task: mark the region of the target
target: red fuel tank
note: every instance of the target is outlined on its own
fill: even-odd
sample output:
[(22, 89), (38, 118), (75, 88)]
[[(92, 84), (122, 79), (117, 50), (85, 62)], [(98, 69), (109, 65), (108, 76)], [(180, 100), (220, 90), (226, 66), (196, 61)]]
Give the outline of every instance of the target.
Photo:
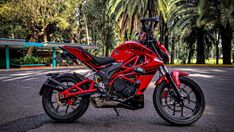
[(125, 42), (116, 48), (112, 51), (111, 55), (115, 60), (117, 62), (122, 62), (124, 63), (128, 61), (137, 56), (139, 57), (137, 58), (142, 58), (143, 56), (143, 61), (140, 61), (141, 64), (140, 64), (142, 68), (143, 68), (146, 70), (150, 70), (154, 69), (159, 66), (162, 65), (163, 65), (163, 61), (160, 60), (155, 53), (151, 51), (152, 50), (143, 45), (137, 42), (133, 41), (127, 41)]

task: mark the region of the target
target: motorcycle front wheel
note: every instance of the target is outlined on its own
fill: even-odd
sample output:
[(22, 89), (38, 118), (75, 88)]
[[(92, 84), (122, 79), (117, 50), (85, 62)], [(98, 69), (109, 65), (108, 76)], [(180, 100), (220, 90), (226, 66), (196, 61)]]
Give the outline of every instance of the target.
[(165, 82), (163, 82), (156, 87), (154, 91), (153, 98), (154, 106), (159, 115), (166, 121), (171, 124), (176, 125), (189, 125), (195, 122), (203, 115), (205, 108), (205, 101), (203, 93), (200, 87), (192, 80), (186, 77), (181, 76), (180, 78), (181, 86), (179, 89), (179, 91), (182, 97), (182, 99), (177, 99), (177, 98), (173, 89), (172, 87)]
[[(89, 105), (89, 96), (84, 96), (72, 97), (65, 99), (60, 99), (58, 95), (59, 95), (59, 91), (56, 90), (51, 88), (45, 88), (42, 95), (42, 101), (43, 107), (48, 116), (58, 122), (69, 122), (73, 121), (77, 119), (83, 115), (87, 109)], [(79, 82), (80, 80), (77, 79), (72, 76), (67, 75), (65, 76), (62, 75), (55, 78), (54, 79), (65, 85), (69, 87)], [(70, 102), (72, 101), (72, 104), (67, 102), (71, 101)], [(53, 85), (55, 84), (50, 84)], [(61, 86), (56, 86), (59, 87)]]

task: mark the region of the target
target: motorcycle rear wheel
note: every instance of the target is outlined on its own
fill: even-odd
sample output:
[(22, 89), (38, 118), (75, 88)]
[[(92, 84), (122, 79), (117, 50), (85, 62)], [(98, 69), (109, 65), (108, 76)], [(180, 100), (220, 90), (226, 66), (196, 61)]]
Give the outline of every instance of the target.
[(205, 109), (205, 101), (203, 93), (200, 87), (192, 80), (186, 77), (181, 76), (180, 79), (181, 84), (181, 88), (179, 90), (181, 94), (183, 99), (181, 100), (176, 99), (176, 96), (174, 90), (165, 82), (162, 83), (157, 86), (154, 91), (153, 98), (154, 106), (159, 115), (166, 121), (171, 124), (176, 125), (188, 125), (192, 124), (198, 120), (203, 114)]
[[(54, 120), (58, 122), (71, 122), (77, 119), (83, 115), (87, 109), (89, 105), (89, 96), (75, 97), (70, 98), (70, 100), (74, 100), (74, 102), (72, 105), (68, 105), (65, 103), (69, 100), (60, 100), (58, 96), (57, 96), (59, 92), (51, 88), (46, 88), (43, 92), (42, 97), (42, 101), (43, 107), (48, 116), (52, 118)], [(74, 85), (75, 84), (80, 81), (82, 81), (68, 75), (64, 76), (62, 75), (55, 78), (54, 79), (65, 85), (70, 86)]]

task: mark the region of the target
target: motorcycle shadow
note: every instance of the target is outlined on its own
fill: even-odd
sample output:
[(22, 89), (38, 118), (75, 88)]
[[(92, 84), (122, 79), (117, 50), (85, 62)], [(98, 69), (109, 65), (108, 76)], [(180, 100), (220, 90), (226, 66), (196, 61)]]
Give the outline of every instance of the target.
[(172, 125), (167, 123), (158, 117), (154, 117), (156, 118), (154, 120), (153, 117), (147, 117), (141, 118), (143, 117), (137, 117), (138, 116), (133, 114), (133, 115), (126, 114), (118, 116), (114, 115), (116, 114), (100, 115), (86, 115), (77, 120), (73, 122), (64, 123), (53, 121), (49, 123), (52, 123), (54, 125), (63, 125), (61, 126), (68, 125), (74, 125), (74, 126), (87, 128), (92, 127), (98, 127), (96, 128), (105, 127), (117, 127), (115, 128), (126, 126), (130, 126), (132, 127), (137, 126), (135, 127), (142, 126), (174, 126)]

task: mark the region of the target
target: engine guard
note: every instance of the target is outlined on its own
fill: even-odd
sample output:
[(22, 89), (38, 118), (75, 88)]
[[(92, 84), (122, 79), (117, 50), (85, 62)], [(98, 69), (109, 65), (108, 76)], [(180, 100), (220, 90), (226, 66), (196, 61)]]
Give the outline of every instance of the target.
[[(178, 88), (180, 88), (180, 83), (179, 76), (186, 76), (190, 75), (187, 73), (175, 70), (171, 72), (171, 76), (175, 83)], [(166, 76), (167, 75), (164, 75), (160, 77), (155, 84), (156, 85), (158, 85), (164, 81), (167, 83), (170, 83)]]

